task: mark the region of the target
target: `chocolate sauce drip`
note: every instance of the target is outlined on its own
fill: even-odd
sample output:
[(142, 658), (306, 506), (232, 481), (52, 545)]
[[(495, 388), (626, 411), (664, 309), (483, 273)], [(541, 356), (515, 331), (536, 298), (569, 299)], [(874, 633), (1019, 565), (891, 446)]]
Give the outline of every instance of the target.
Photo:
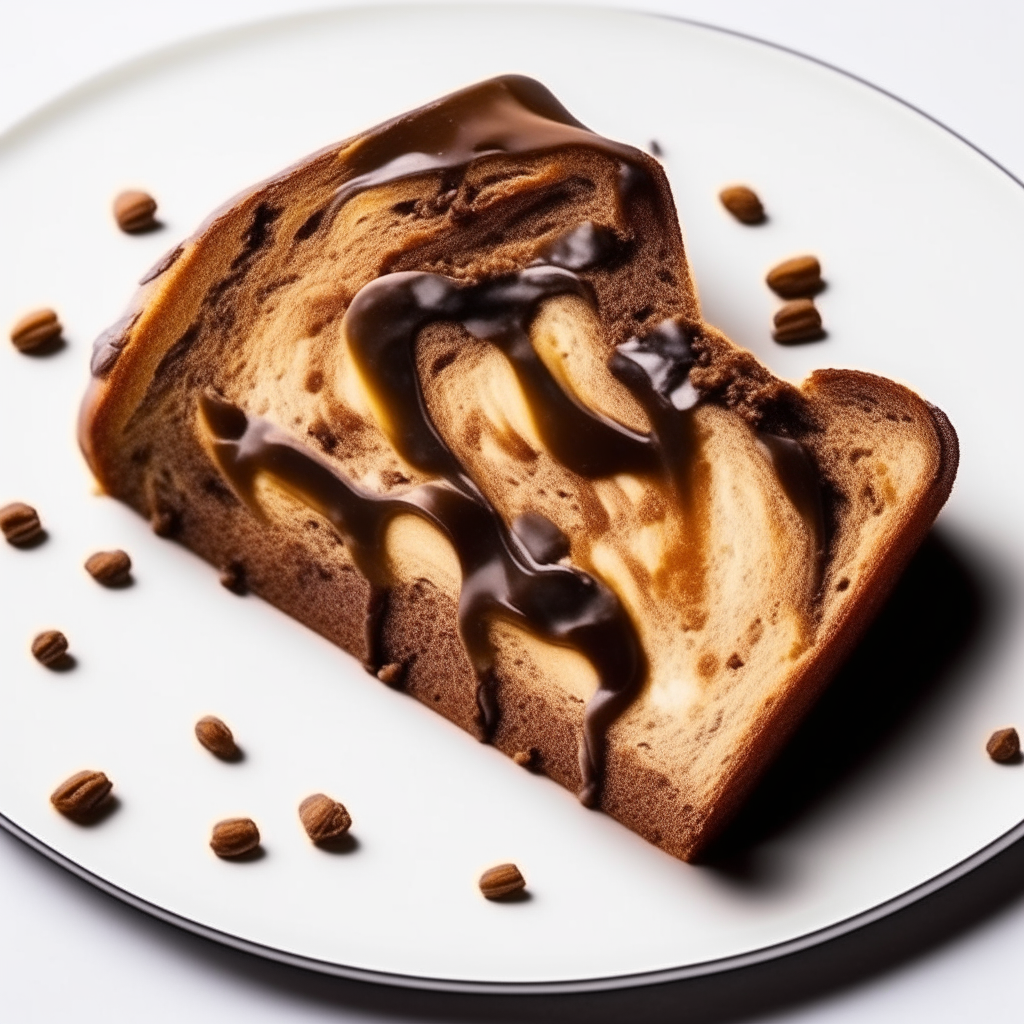
[[(688, 379), (698, 327), (668, 319), (647, 335), (617, 346), (608, 367), (638, 400), (651, 422), (650, 434), (638, 433), (582, 405), (562, 388), (533, 348), (528, 330), (541, 302), (557, 295), (574, 295), (592, 302), (589, 286), (575, 273), (611, 263), (623, 243), (613, 230), (587, 221), (544, 247), (534, 265), (505, 277), (469, 284), (431, 273), (390, 273), (363, 287), (347, 310), (342, 328), (394, 448), (409, 464), (438, 479), (400, 494), (378, 495), (343, 477), (322, 456), (271, 424), (209, 394), (199, 399), (217, 463), (238, 494), (257, 514), (256, 477), (267, 474), (332, 522), (371, 589), (367, 621), (367, 648), (374, 666), (380, 663), (379, 634), (391, 584), (385, 542), (388, 526), (400, 515), (415, 514), (435, 526), (453, 544), (463, 579), (457, 608), (460, 634), (477, 676), (476, 696), (484, 739), (494, 735), (499, 712), (490, 625), (496, 620), (511, 623), (544, 640), (573, 648), (587, 658), (598, 674), (599, 687), (586, 706), (580, 750), (581, 800), (590, 807), (600, 802), (608, 727), (636, 697), (647, 675), (647, 661), (634, 626), (611, 587), (561, 560), (569, 553), (569, 540), (554, 523), (535, 512), (525, 512), (509, 529), (444, 441), (430, 417), (416, 365), (416, 341), (422, 329), (434, 322), (459, 324), (470, 336), (494, 345), (507, 357), (547, 450), (568, 470), (590, 479), (621, 473), (657, 475), (672, 482), (684, 508), (693, 501), (694, 409), (700, 398)], [(337, 155), (347, 174), (328, 205), (312, 213), (293, 236), (299, 243), (323, 229), (350, 198), (370, 188), (428, 173), (445, 172), (442, 190), (454, 201), (464, 172), (476, 160), (503, 155), (536, 155), (578, 145), (617, 161), (619, 202), (624, 206), (636, 189), (652, 187), (649, 156), (588, 131), (538, 81), (507, 75), (463, 90), (366, 133)], [(820, 494), (811, 461), (798, 442), (773, 435), (761, 436), (785, 490), (824, 548)], [(260, 205), (232, 270), (241, 276), (258, 251), (271, 241), (281, 209)], [(135, 320), (124, 320), (98, 340), (93, 369), (100, 376), (113, 365)], [(181, 250), (171, 253), (143, 279), (150, 280), (170, 266)], [(168, 355), (187, 352), (188, 332)], [(696, 535), (685, 542), (697, 550), (703, 541)]]
[(594, 224), (590, 221), (585, 221), (573, 230), (557, 238), (542, 250), (536, 263), (556, 266), (573, 271), (582, 271), (607, 263), (619, 248), (619, 242), (613, 231), (606, 227)]
[(554, 563), (570, 554), (570, 540), (558, 526), (542, 514), (532, 511), (528, 511), (516, 517), (512, 524), (513, 532), (536, 562), (543, 564)]
[(618, 346), (609, 363), (611, 371), (638, 395), (647, 392), (662, 405), (669, 405), (677, 410), (690, 409), (697, 404), (699, 396), (688, 379), (690, 370), (695, 362), (693, 343), (699, 336), (699, 329), (675, 319), (667, 319), (643, 337), (634, 337)]
[(90, 365), (90, 371), (93, 377), (104, 378), (114, 366), (127, 342), (132, 329), (142, 313), (133, 311), (125, 315), (100, 334), (94, 341)]
[(770, 456), (774, 471), (788, 498), (801, 517), (813, 540), (815, 548), (816, 574), (819, 583), (823, 573), (826, 542), (824, 500), (819, 473), (805, 447), (798, 441), (778, 435), (762, 432), (757, 435)]
[[(632, 338), (614, 350), (608, 366), (647, 411), (652, 430), (642, 435), (583, 406), (554, 379), (534, 349), (528, 331), (541, 301), (562, 294), (591, 298), (583, 281), (567, 269), (536, 264), (506, 277), (468, 285), (433, 273), (408, 272), (385, 275), (362, 288), (342, 321), (348, 345), (395, 450), (412, 466), (443, 481), (419, 486), (400, 496), (374, 494), (340, 476), (325, 460), (266, 421), (247, 417), (242, 411), (214, 397), (203, 398), (202, 407), (220, 467), (244, 501), (255, 505), (254, 480), (259, 473), (269, 474), (327, 518), (347, 542), (354, 562), (371, 585), (371, 609), (383, 609), (390, 584), (384, 544), (386, 528), (397, 515), (413, 512), (435, 525), (453, 544), (462, 572), (458, 628), (477, 675), (477, 701), (484, 738), (491, 737), (497, 723), (498, 707), (489, 624), (497, 618), (516, 624), (537, 637), (577, 649), (596, 669), (600, 685), (586, 707), (579, 757), (584, 784), (579, 798), (590, 807), (599, 803), (608, 728), (636, 696), (647, 674), (646, 659), (631, 620), (610, 587), (582, 571), (555, 563), (568, 552), (568, 538), (542, 515), (526, 512), (510, 531), (440, 435), (430, 415), (416, 366), (416, 341), (422, 329), (433, 322), (459, 323), (471, 336), (495, 345), (508, 358), (545, 445), (566, 468), (588, 478), (623, 472), (657, 474), (672, 481), (682, 507), (692, 509), (695, 427), (692, 413), (700, 398), (688, 381), (699, 327), (668, 319), (643, 338)], [(805, 518), (812, 514), (813, 496), (805, 470), (811, 461), (797, 442), (767, 434), (765, 443), (789, 495)], [(377, 628), (369, 622), (368, 647), (374, 650)]]
[[(460, 323), (472, 336), (495, 345), (509, 360), (545, 446), (564, 467), (585, 477), (605, 477), (618, 473), (651, 474), (660, 472), (675, 482), (680, 500), (688, 510), (693, 506), (692, 459), (686, 457), (697, 445), (691, 412), (697, 393), (686, 390), (688, 371), (694, 360), (690, 343), (697, 329), (668, 320), (646, 338), (627, 341), (612, 358), (613, 368), (647, 411), (654, 429), (642, 435), (584, 406), (562, 389), (535, 351), (529, 335), (530, 324), (541, 301), (565, 293), (591, 299), (584, 282), (568, 270), (540, 265), (494, 280), (466, 285), (434, 273), (410, 272), (390, 274), (369, 283), (357, 294), (344, 318), (343, 329), (364, 383), (384, 416), (383, 426), (398, 454), (422, 471), (445, 477), (450, 485), (486, 507), (497, 522), (501, 522), (441, 437), (428, 412), (416, 366), (415, 343), (421, 328), (435, 321)], [(598, 803), (608, 727), (632, 700), (644, 680), (642, 675), (614, 678), (605, 673), (607, 662), (591, 659), (599, 673), (600, 686), (585, 710), (580, 762), (585, 785), (579, 798), (589, 805)], [(477, 659), (480, 701), (487, 722), (493, 700), (493, 673)], [(612, 592), (617, 622), (630, 622)], [(631, 645), (637, 652), (641, 648), (630, 624)], [(531, 625), (537, 635), (545, 635), (543, 621)], [(463, 640), (471, 647), (464, 619)], [(690, 560), (699, 563), (699, 551)]]
[(525, 76), (507, 75), (479, 83), (384, 124), (360, 138), (340, 154), (352, 175), (338, 188), (323, 217), (312, 230), (331, 221), (342, 206), (355, 195), (373, 187), (431, 172), (462, 169), (479, 159), (498, 155), (539, 154), (561, 147), (578, 145), (603, 152), (621, 162), (623, 188), (649, 176), (639, 150), (595, 134), (572, 116), (542, 84)]
[[(396, 513), (414, 511), (430, 520), (449, 537), (459, 557), (463, 578), (459, 607), (460, 632), (478, 677), (477, 699), (486, 736), (494, 731), (498, 709), (487, 625), (496, 615), (518, 624), (537, 636), (574, 647), (595, 666), (600, 686), (585, 709), (580, 761), (584, 784), (579, 798), (589, 806), (599, 802), (607, 729), (637, 693), (645, 678), (646, 662), (632, 623), (611, 589), (578, 570), (549, 564), (568, 545), (553, 523), (544, 538), (536, 520), (526, 520), (524, 534), (512, 535), (441, 437), (429, 413), (416, 366), (416, 340), (423, 327), (438, 321), (460, 323), (472, 336), (495, 345), (509, 359), (545, 445), (565, 467), (584, 476), (655, 472), (662, 466), (661, 444), (655, 435), (639, 434), (581, 405), (559, 385), (533, 348), (528, 329), (541, 301), (560, 294), (591, 297), (580, 277), (559, 267), (533, 266), (510, 276), (468, 285), (433, 273), (392, 273), (367, 284), (356, 296), (345, 315), (343, 329), (358, 369), (384, 420), (382, 425), (397, 452), (411, 465), (446, 482), (422, 486), (400, 497), (379, 497), (346, 482), (310, 452), (268, 425), (253, 420), (242, 430), (241, 412), (210, 398), (202, 404), (221, 467), (244, 499), (252, 500), (252, 478), (260, 471), (271, 474), (324, 514), (349, 543), (355, 563), (372, 585), (374, 608), (388, 585), (383, 557), (384, 528)], [(660, 404), (648, 377), (628, 383), (647, 407)], [(674, 350), (666, 349), (663, 360), (671, 360)]]
[[(639, 401), (652, 423), (650, 434), (636, 432), (588, 408), (562, 387), (533, 348), (528, 329), (543, 300), (568, 294), (594, 301), (588, 285), (575, 273), (609, 263), (622, 243), (611, 229), (587, 221), (545, 247), (534, 264), (517, 273), (471, 284), (420, 271), (388, 274), (362, 287), (345, 314), (343, 329), (354, 360), (395, 451), (412, 466), (438, 480), (397, 495), (378, 495), (343, 478), (320, 456), (269, 423), (208, 395), (201, 404), (221, 469), (242, 498), (255, 508), (254, 479), (267, 473), (327, 518), (348, 544), (354, 563), (371, 585), (368, 644), (372, 659), (390, 584), (385, 547), (385, 531), (396, 516), (413, 513), (430, 522), (450, 540), (461, 565), (458, 629), (477, 676), (477, 701), (484, 738), (494, 735), (499, 709), (489, 626), (504, 619), (545, 640), (574, 648), (591, 662), (600, 686), (586, 706), (580, 747), (581, 801), (590, 806), (599, 803), (608, 728), (636, 696), (647, 675), (646, 658), (632, 622), (613, 591), (599, 579), (557, 561), (569, 552), (569, 540), (551, 521), (531, 511), (517, 518), (511, 531), (443, 439), (429, 414), (416, 363), (416, 341), (423, 328), (438, 322), (460, 325), (471, 337), (495, 345), (509, 361), (546, 449), (568, 470), (590, 479), (622, 473), (657, 475), (672, 481), (683, 506), (692, 505), (696, 435), (692, 412), (699, 398), (688, 380), (697, 328), (668, 319), (646, 337), (629, 339), (612, 354), (608, 367)], [(651, 180), (642, 152), (590, 133), (539, 82), (508, 75), (465, 90), (375, 129), (339, 154), (349, 173), (326, 209), (315, 212), (295, 234), (298, 242), (328, 225), (344, 203), (365, 189), (426, 173), (449, 171), (441, 187), (453, 196), (466, 167), (478, 159), (503, 154), (538, 154), (565, 146), (584, 146), (617, 160), (620, 203)], [(765, 444), (788, 468), (796, 464), (788, 446)]]
[(600, 477), (622, 472), (653, 472), (660, 466), (653, 440), (585, 407), (561, 387), (532, 346), (528, 328), (540, 302), (563, 293), (590, 298), (585, 282), (572, 273), (557, 267), (533, 266), (513, 275), (468, 285), (434, 273), (412, 272), (389, 274), (368, 284), (356, 295), (342, 323), (354, 358), (366, 384), (387, 416), (384, 428), (399, 455), (422, 471), (469, 484), (462, 468), (436, 430), (427, 411), (416, 368), (415, 344), (419, 331), (429, 323), (440, 321), (460, 323), (473, 337), (495, 344), (506, 356), (528, 403), (540, 436), (551, 453), (564, 467), (585, 477)]
[[(695, 361), (693, 343), (698, 335), (698, 328), (673, 320), (667, 320), (643, 338), (633, 338), (617, 347), (609, 362), (609, 368), (640, 400), (652, 423), (652, 436), (662, 452), (664, 463), (676, 482), (678, 496), (685, 502), (690, 491), (685, 475), (686, 461), (677, 457), (693, 444), (692, 418), (672, 414), (674, 410), (685, 412), (694, 408), (701, 398), (689, 380), (689, 372)], [(795, 439), (761, 431), (757, 436), (766, 451), (785, 494), (801, 517), (813, 540), (819, 578), (823, 567), (826, 543), (824, 501), (819, 474), (805, 446)]]
[(200, 408), (213, 439), (213, 452), (222, 471), (242, 499), (259, 515), (255, 491), (256, 476), (266, 473), (330, 521), (346, 543), (356, 566), (371, 584), (371, 603), (379, 602), (390, 585), (384, 539), (388, 525), (398, 515), (413, 513), (433, 524), (451, 541), (459, 560), (463, 578), (458, 609), (460, 633), (478, 678), (477, 700), (485, 736), (492, 734), (497, 722), (493, 652), (487, 632), (491, 622), (498, 619), (510, 622), (545, 640), (577, 649), (596, 668), (601, 685), (585, 709), (586, 735), (580, 761), (585, 773), (580, 800), (591, 806), (599, 801), (604, 733), (609, 721), (631, 700), (646, 674), (646, 661), (634, 627), (613, 592), (600, 581), (573, 567), (541, 564), (509, 532), (495, 510), (480, 497), (448, 482), (421, 485), (400, 496), (377, 495), (345, 479), (318, 455), (265, 420), (253, 417), (219, 398), (208, 394), (200, 399)]
[(688, 457), (697, 448), (696, 432), (692, 414), (701, 397), (689, 381), (689, 372), (696, 359), (691, 345), (700, 333), (696, 326), (670, 319), (664, 321), (648, 335), (632, 338), (617, 346), (609, 360), (609, 369), (632, 393), (644, 408), (652, 427), (650, 438), (664, 474), (674, 483), (678, 499), (689, 512), (693, 506), (693, 459)]

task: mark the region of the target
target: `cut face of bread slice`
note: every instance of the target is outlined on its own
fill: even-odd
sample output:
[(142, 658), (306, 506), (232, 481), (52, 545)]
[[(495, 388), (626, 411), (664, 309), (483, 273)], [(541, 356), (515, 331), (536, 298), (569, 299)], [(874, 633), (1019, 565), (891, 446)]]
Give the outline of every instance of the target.
[(80, 428), (83, 449), (103, 487), (205, 558), (474, 735), (538, 769), (677, 857), (692, 859), (733, 812), (862, 632), (948, 495), (957, 466), (957, 438), (944, 416), (903, 386), (862, 372), (820, 370), (798, 387), (780, 380), (702, 320), (667, 182), (656, 160), (585, 130), (538, 82), (510, 76), (468, 88), (320, 153), (226, 205), (147, 276), (129, 313), (98, 340)]

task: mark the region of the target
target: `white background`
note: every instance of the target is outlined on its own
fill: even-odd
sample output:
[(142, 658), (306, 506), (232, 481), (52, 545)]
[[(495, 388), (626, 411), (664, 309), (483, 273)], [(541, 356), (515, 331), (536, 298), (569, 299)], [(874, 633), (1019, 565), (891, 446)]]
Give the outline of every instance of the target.
[[(212, 946), (132, 912), (78, 882), (3, 834), (0, 839), (0, 983), (5, 1018), (13, 1020), (199, 1021), (442, 1020), (551, 1020), (850, 1021), (970, 1021), (991, 1013), (1011, 1020), (1024, 986), (1019, 980), (1024, 941), (1024, 903), (1019, 897), (1023, 855), (1015, 853), (943, 899), (861, 937), (790, 963), (696, 985), (672, 986), (653, 992), (570, 1000), (485, 1000), (405, 994), (308, 976)], [(944, 122), (1020, 177), (1024, 177), (1024, 142), (1020, 114), (1024, 91), (1024, 5), (988, 0), (981, 2), (803, 2), (799, 0), (647, 0), (638, 4), (622, 0), (621, 6), (675, 13), (746, 32), (821, 58), (883, 87)], [(103, 69), (189, 35), (261, 17), (325, 6), (286, 0), (183, 0), (160, 6), (109, 0), (36, 0), (30, 7), (0, 0), (0, 131), (49, 99)]]

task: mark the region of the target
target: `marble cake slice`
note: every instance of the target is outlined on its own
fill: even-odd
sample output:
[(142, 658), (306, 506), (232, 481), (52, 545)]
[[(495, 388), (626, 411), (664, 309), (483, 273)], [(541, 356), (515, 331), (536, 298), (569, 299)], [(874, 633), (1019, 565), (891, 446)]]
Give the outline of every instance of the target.
[(511, 75), (472, 86), (318, 153), (228, 203), (146, 276), (129, 312), (98, 340), (81, 421), (81, 447), (103, 487), (228, 575), (350, 652), (380, 678), (553, 779), (675, 856), (691, 859), (737, 807), (868, 624), (949, 494), (959, 458), (955, 433), (942, 413), (899, 384), (867, 373), (818, 370), (798, 386), (782, 381), (702, 320), (667, 179), (654, 158), (589, 132), (540, 83)]

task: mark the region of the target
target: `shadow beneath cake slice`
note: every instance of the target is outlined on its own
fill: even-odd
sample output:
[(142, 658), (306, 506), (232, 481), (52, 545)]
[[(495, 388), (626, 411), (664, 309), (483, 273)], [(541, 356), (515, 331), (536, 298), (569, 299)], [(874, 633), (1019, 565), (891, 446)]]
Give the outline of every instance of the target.
[[(865, 636), (723, 834), (701, 858), (702, 863), (740, 883), (769, 884), (775, 858), (761, 859), (757, 847), (801, 823), (841, 788), (895, 745), (928, 708), (938, 704), (968, 677), (965, 668), (989, 646), (1007, 606), (1006, 585), (997, 572), (953, 532), (936, 527), (928, 535)], [(988, 734), (977, 737), (982, 751)], [(992, 722), (993, 728), (1011, 723)]]

